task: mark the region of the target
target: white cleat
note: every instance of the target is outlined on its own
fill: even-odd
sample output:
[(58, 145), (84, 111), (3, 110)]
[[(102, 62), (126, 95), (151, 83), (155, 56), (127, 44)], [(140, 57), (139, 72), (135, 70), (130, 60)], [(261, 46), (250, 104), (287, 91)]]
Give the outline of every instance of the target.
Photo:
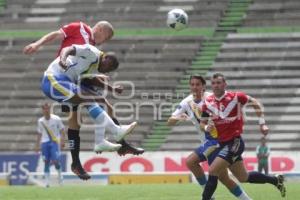
[(118, 142), (120, 141), (133, 131), (133, 129), (137, 126), (137, 122), (133, 122), (129, 125), (122, 125), (121, 124), (120, 129), (119, 131), (115, 137), (116, 141)]
[(115, 144), (108, 141), (104, 139), (101, 143), (95, 145), (94, 150), (97, 153), (102, 153), (104, 151), (109, 151), (109, 152), (113, 151), (117, 151), (122, 145), (118, 144)]

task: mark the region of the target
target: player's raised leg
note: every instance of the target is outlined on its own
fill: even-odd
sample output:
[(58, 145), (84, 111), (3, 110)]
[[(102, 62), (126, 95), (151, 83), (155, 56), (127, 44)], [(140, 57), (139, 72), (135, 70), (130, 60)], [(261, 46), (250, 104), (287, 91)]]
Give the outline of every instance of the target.
[(286, 193), (286, 189), (284, 183), (284, 177), (281, 175), (274, 176), (266, 175), (262, 173), (253, 171), (248, 173), (242, 161), (237, 161), (237, 162), (230, 166), (230, 168), (229, 168), (237, 179), (241, 182), (246, 182), (250, 183), (261, 184), (268, 183), (273, 185), (279, 190), (282, 197), (285, 197)]
[[(97, 152), (106, 151), (113, 151), (117, 150), (122, 146), (119, 144), (115, 144), (108, 142), (107, 143), (104, 139), (105, 128), (106, 129), (113, 134), (117, 142), (121, 141), (124, 138), (136, 127), (137, 123), (135, 122), (134, 122), (129, 125), (124, 125), (120, 126), (116, 125), (108, 115), (94, 100), (95, 99), (87, 98), (82, 98), (77, 94), (75, 94), (69, 101), (76, 104), (85, 103), (85, 107), (88, 109), (89, 116), (90, 115), (95, 122), (95, 134), (97, 139), (99, 143), (95, 146), (94, 150)], [(87, 94), (84, 96), (88, 96)]]
[[(125, 141), (125, 139), (123, 139), (117, 142), (117, 143), (122, 145), (121, 148), (118, 149), (117, 153), (121, 156), (123, 156), (127, 154), (139, 155), (144, 153), (145, 150), (143, 148), (137, 147), (134, 146)], [(117, 125), (120, 125), (119, 120), (118, 122), (117, 118), (112, 116), (112, 118), (113, 122)]]

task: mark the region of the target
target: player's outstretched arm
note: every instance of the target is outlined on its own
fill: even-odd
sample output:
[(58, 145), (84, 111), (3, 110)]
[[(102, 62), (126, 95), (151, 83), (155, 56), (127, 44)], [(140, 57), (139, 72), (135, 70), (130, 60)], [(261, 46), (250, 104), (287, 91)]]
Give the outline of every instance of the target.
[(185, 121), (189, 120), (188, 114), (187, 116), (185, 113), (181, 113), (181, 114), (176, 115), (172, 115), (171, 118), (170, 116), (167, 122), (167, 125), (172, 126), (176, 124), (176, 123), (181, 121)]
[(107, 78), (99, 76), (98, 76), (94, 78), (93, 77), (95, 85), (102, 88), (107, 90), (111, 92), (116, 92), (120, 94), (123, 92), (123, 88), (124, 89), (122, 85), (119, 85), (113, 86), (108, 83), (109, 78), (107, 75)]
[(75, 55), (76, 53), (76, 48), (72, 46), (68, 47), (63, 48), (60, 54), (60, 59), (59, 63), (62, 68), (66, 70), (68, 69), (67, 63), (66, 60), (67, 62), (67, 57), (70, 55)]
[(49, 43), (58, 39), (62, 40), (64, 38), (64, 34), (59, 30), (48, 33), (41, 38), (35, 42), (32, 43), (28, 45), (23, 48), (23, 53), (29, 55), (34, 53), (37, 52), (42, 45)]
[(256, 113), (257, 117), (259, 117), (259, 120), (260, 130), (262, 134), (267, 135), (269, 130), (268, 126), (267, 126), (264, 118), (264, 114), (262, 106), (255, 98), (251, 97), (249, 97), (249, 105), (253, 107)]

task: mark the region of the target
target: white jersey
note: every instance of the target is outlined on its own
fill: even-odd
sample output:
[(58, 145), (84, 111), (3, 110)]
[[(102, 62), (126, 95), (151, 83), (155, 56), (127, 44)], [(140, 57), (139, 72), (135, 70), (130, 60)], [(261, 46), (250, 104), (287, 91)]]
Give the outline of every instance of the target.
[[(201, 108), (204, 101), (202, 100), (199, 102), (195, 102), (192, 94), (190, 94), (190, 95), (183, 99), (180, 103), (176, 109), (172, 114), (172, 116), (177, 116), (181, 114), (187, 114), (194, 125), (197, 132), (199, 133), (201, 141), (203, 142), (205, 137), (205, 135), (202, 131), (201, 133), (200, 125), (200, 121), (201, 113), (197, 112), (197, 110), (195, 109)], [(206, 99), (204, 98), (212, 93), (205, 92), (204, 95), (203, 99)], [(195, 106), (192, 105), (195, 104)], [(200, 117), (199, 115), (200, 113)]]
[(93, 74), (99, 74), (98, 69), (99, 64), (100, 60), (100, 56), (104, 53), (95, 47), (91, 45), (87, 44), (83, 45), (72, 45), (76, 50), (76, 55), (72, 56), (68, 56), (67, 60), (67, 64), (68, 68), (66, 70), (62, 68), (59, 64), (60, 58), (58, 57), (50, 64), (48, 68), (45, 72), (45, 74), (62, 75), (64, 75), (68, 77), (73, 83), (77, 83), (80, 77), (84, 75)]
[(38, 134), (40, 134), (42, 135), (41, 139), (41, 143), (52, 141), (59, 143), (60, 142), (61, 132), (63, 129), (64, 131), (64, 126), (60, 117), (56, 115), (52, 114), (51, 113), (49, 121), (44, 118), (46, 117), (41, 117), (38, 121), (37, 130)]

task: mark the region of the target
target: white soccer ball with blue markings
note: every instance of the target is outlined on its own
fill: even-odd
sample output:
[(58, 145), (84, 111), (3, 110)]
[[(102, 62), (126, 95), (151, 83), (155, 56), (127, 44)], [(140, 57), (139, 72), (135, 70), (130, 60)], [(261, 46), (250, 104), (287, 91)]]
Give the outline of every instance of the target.
[(177, 8), (169, 11), (167, 17), (167, 25), (171, 28), (178, 31), (186, 28), (188, 24), (188, 17), (187, 13), (184, 10)]

